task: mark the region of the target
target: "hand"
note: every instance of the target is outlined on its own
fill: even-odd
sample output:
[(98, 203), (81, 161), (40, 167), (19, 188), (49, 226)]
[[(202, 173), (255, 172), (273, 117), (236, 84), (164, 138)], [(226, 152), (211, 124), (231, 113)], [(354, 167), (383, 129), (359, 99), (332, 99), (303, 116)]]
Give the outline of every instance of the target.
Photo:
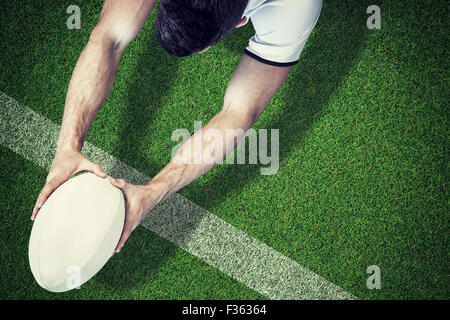
[(39, 196), (33, 209), (31, 220), (34, 221), (39, 210), (51, 194), (55, 190), (63, 183), (69, 179), (73, 175), (82, 171), (88, 171), (93, 173), (100, 177), (105, 178), (106, 174), (103, 170), (101, 166), (90, 161), (80, 152), (71, 150), (66, 150), (57, 152), (48, 175), (46, 179), (46, 183)]
[(128, 183), (122, 179), (110, 179), (111, 184), (120, 189), (124, 192), (126, 199), (126, 210), (124, 228), (121, 236), (115, 250), (115, 253), (120, 252), (131, 233), (136, 228), (147, 213), (149, 211), (154, 207), (150, 197), (148, 186), (136, 185)]

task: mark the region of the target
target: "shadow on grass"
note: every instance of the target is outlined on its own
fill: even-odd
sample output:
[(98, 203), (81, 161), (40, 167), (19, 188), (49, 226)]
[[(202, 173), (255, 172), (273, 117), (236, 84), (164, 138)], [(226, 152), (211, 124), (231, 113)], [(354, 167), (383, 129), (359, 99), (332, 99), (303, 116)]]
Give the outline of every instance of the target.
[[(367, 17), (366, 11), (369, 1), (354, 3), (343, 1), (326, 1), (323, 5), (321, 15), (313, 33), (308, 42), (307, 47), (302, 54), (299, 62), (293, 69), (279, 94), (284, 104), (272, 119), (256, 124), (258, 128), (262, 125), (269, 129), (279, 129), (280, 133), (279, 156), (281, 161), (286, 158), (294, 151), (301, 141), (304, 134), (323, 114), (323, 107), (356, 62), (367, 33), (366, 21)], [(228, 165), (215, 172), (215, 177), (209, 182), (186, 191), (184, 195), (195, 202), (208, 204), (207, 209), (212, 209), (229, 196), (240, 192), (250, 181), (261, 178), (260, 171), (261, 165)], [(242, 52), (243, 47), (234, 39), (226, 39), (225, 44), (230, 50)], [(235, 35), (248, 37), (248, 29)], [(249, 41), (243, 37), (240, 41)], [(350, 24), (354, 28), (347, 28)]]
[[(279, 110), (275, 119), (264, 124), (266, 128), (276, 128), (280, 130), (280, 160), (288, 157), (302, 139), (304, 133), (322, 115), (322, 109), (355, 62), (366, 35), (366, 9), (370, 2), (349, 3), (345, 1), (327, 1), (324, 6), (313, 36), (308, 43), (308, 48), (303, 53), (299, 63), (292, 71), (280, 94), (285, 103), (283, 109)], [(121, 126), (120, 143), (117, 147), (115, 154), (124, 161), (130, 163), (130, 158), (139, 157), (138, 147), (143, 143), (145, 129), (153, 119), (153, 115), (168, 90), (173, 84), (177, 69), (178, 61), (163, 51), (152, 33), (147, 49), (140, 55), (134, 80), (129, 86), (129, 103)], [(173, 254), (175, 247), (167, 246), (164, 254), (152, 255), (151, 250), (125, 250), (122, 257), (111, 261), (108, 266), (109, 271), (103, 273), (99, 279), (112, 285), (133, 286), (153, 272)], [(215, 178), (205, 185), (196, 187), (189, 191), (187, 197), (199, 203), (208, 203), (212, 208), (236, 190), (240, 191), (247, 184), (260, 177), (260, 166), (227, 166), (219, 171)], [(223, 45), (232, 52), (242, 52), (253, 32), (252, 28), (246, 27), (241, 30), (236, 30), (225, 39)], [(194, 230), (198, 221), (190, 221), (189, 227), (183, 226), (181, 237), (185, 238)], [(118, 278), (116, 274), (122, 274), (129, 269), (126, 278)], [(151, 166), (144, 157), (141, 163), (146, 166)], [(150, 82), (156, 73), (158, 77), (158, 82)], [(224, 183), (224, 181), (234, 181), (234, 189), (230, 187), (231, 183)], [(349, 22), (355, 28), (348, 29)], [(131, 239), (128, 245), (135, 246)]]
[[(154, 173), (153, 165), (142, 150), (149, 136), (146, 132), (154, 119), (155, 113), (162, 104), (166, 94), (172, 86), (176, 77), (178, 66), (180, 60), (167, 54), (157, 41), (154, 30), (154, 19), (157, 6), (144, 27), (145, 33), (139, 36), (144, 38), (144, 46), (140, 48), (138, 60), (130, 83), (127, 84), (127, 101), (126, 110), (123, 110), (121, 122), (118, 127), (120, 131), (118, 135), (120, 138), (113, 154), (127, 164), (138, 163), (140, 167), (134, 166), (138, 171)], [(160, 265), (172, 255), (175, 249), (174, 245), (161, 240), (158, 236), (144, 231), (138, 228), (133, 233), (123, 250), (104, 267), (106, 271), (98, 275), (97, 279), (110, 287), (132, 287), (148, 278), (149, 274), (157, 272)]]
[[(322, 114), (324, 105), (357, 60), (359, 50), (365, 39), (365, 10), (371, 2), (351, 3), (331, 0), (326, 2), (318, 25), (299, 63), (293, 70), (281, 93), (281, 99), (285, 100), (285, 104), (274, 119), (260, 124), (267, 128), (279, 128), (281, 133), (280, 159), (287, 157), (297, 147), (305, 132)], [(49, 35), (57, 34), (67, 17), (58, 4), (51, 5), (42, 1), (33, 1), (24, 6), (15, 2), (3, 2), (0, 11), (2, 22), (1, 33), (5, 38), (0, 47), (4, 55), (0, 63), (1, 89), (21, 102), (39, 105), (49, 93), (55, 94), (66, 89), (69, 77), (65, 76), (57, 88), (42, 88), (33, 93), (33, 75), (39, 74), (41, 79), (46, 78), (37, 72), (30, 76), (30, 70), (39, 69), (39, 63), (48, 64), (47, 56), (40, 53), (49, 49)], [(29, 186), (24, 185), (24, 180), (13, 176), (3, 195), (7, 202), (16, 204), (9, 211), (14, 213), (14, 219), (4, 224), (4, 238), (16, 246), (9, 248), (15, 252), (9, 255), (5, 248), (2, 253), (5, 269), (0, 296), (8, 298), (41, 298), (58, 299), (66, 297), (92, 298), (79, 290), (80, 296), (73, 291), (64, 296), (47, 293), (38, 287), (31, 275), (26, 257), (27, 239), (31, 227), (23, 227), (24, 218), (17, 218), (16, 212), (27, 212), (35, 202), (23, 204), (14, 191), (32, 190), (37, 196), (36, 180), (43, 185), (46, 174), (45, 170), (36, 170), (33, 164), (29, 172), (21, 167), (8, 167), (6, 178), (11, 178), (9, 173), (26, 172), (22, 176), (37, 174)], [(174, 251), (174, 246), (154, 235), (138, 229), (127, 245), (130, 250), (125, 250), (108, 264), (96, 277), (112, 292), (119, 286), (129, 287), (141, 283), (146, 275), (157, 270)], [(437, 59), (435, 55), (445, 53), (444, 37), (437, 18), (445, 19), (445, 15), (433, 17), (433, 29), (429, 29), (429, 9), (424, 5), (419, 6), (421, 12), (428, 12), (418, 21), (415, 16), (401, 14), (410, 8), (396, 1), (398, 23), (409, 25), (408, 39), (414, 48), (420, 47), (415, 58), (407, 61), (407, 66), (421, 68), (419, 62)], [(190, 190), (189, 198), (204, 201), (212, 206), (226, 199), (233, 190), (239, 190), (254, 179), (259, 179), (259, 166), (229, 166), (219, 170), (219, 174), (206, 185)], [(165, 65), (167, 56), (158, 51), (155, 59), (148, 60), (158, 62), (149, 65), (143, 58), (135, 72), (143, 78), (151, 79), (153, 72), (162, 72), (161, 78), (166, 80), (158, 90), (149, 90), (156, 105), (163, 95), (162, 89), (171, 87), (172, 77), (177, 67), (171, 62)], [(427, 286), (435, 288), (433, 297), (445, 297), (445, 282), (435, 274), (422, 279), (423, 283), (417, 282), (425, 269), (416, 268), (407, 274), (412, 277), (408, 293), (404, 288), (400, 295), (411, 297), (429, 297)], [(151, 112), (147, 114), (132, 103), (140, 103), (140, 89), (147, 89), (139, 80), (134, 81), (130, 87), (130, 113), (122, 123), (137, 130), (142, 123), (136, 124), (142, 114), (151, 122)], [(432, 252), (442, 252), (445, 258), (445, 230), (437, 225), (432, 236), (410, 240), (423, 246), (427, 245)], [(251, 34), (251, 28), (234, 31), (223, 43), (231, 52), (241, 53)], [(430, 91), (440, 87), (444, 93), (442, 75), (440, 66), (445, 65), (444, 54), (427, 71)], [(22, 158), (4, 148), (0, 160), (13, 159), (5, 163), (22, 163)], [(124, 159), (129, 159), (128, 144), (124, 142), (116, 149)], [(445, 108), (437, 104), (432, 112), (439, 112), (440, 119), (445, 119)], [(439, 204), (445, 204), (445, 185), (439, 192)], [(446, 263), (437, 265), (434, 254), (429, 265), (438, 270)], [(227, 189), (232, 184), (222, 182), (237, 181), (235, 189)], [(404, 273), (399, 279), (400, 289), (404, 285)], [(130, 134), (124, 128), (121, 135), (126, 139)], [(399, 37), (405, 37), (404, 30), (399, 28)], [(60, 120), (62, 114), (55, 114), (52, 119)], [(416, 263), (418, 253), (414, 252), (411, 256)], [(60, 61), (72, 68), (75, 63)], [(60, 70), (55, 68), (52, 74), (60, 74)], [(350, 23), (355, 29), (344, 29)], [(77, 39), (76, 33), (71, 33), (71, 39)], [(422, 37), (424, 29), (430, 37)], [(30, 47), (39, 49), (34, 54)], [(143, 54), (156, 54), (148, 50)], [(186, 229), (186, 236), (193, 229)], [(388, 10), (395, 12), (391, 4)], [(414, 81), (424, 80), (417, 76)], [(445, 169), (445, 160), (440, 161)], [(445, 8), (438, 8), (442, 14)], [(442, 38), (434, 38), (441, 33)], [(62, 95), (57, 97), (62, 103)], [(15, 196), (19, 201), (11, 201)], [(442, 148), (440, 144), (432, 147)]]
[[(365, 23), (367, 16), (365, 11), (370, 2), (349, 3), (342, 1), (325, 1), (319, 22), (298, 65), (293, 69), (281, 93), (281, 97), (286, 102), (273, 121), (263, 124), (268, 128), (280, 128), (280, 159), (286, 158), (296, 147), (301, 140), (304, 133), (321, 115), (322, 109), (356, 60), (361, 46), (364, 41), (366, 29)], [(148, 136), (144, 131), (153, 120), (155, 112), (161, 104), (166, 92), (172, 87), (180, 61), (168, 55), (158, 44), (152, 27), (147, 46), (141, 50), (133, 79), (128, 86), (128, 105), (119, 128), (120, 142), (113, 153), (125, 163), (136, 163), (137, 156), (141, 167), (151, 167), (149, 160), (142, 156), (139, 148), (143, 145), (143, 139)], [(109, 287), (133, 287), (148, 278), (149, 274), (156, 272), (163, 263), (174, 253), (175, 247), (156, 236), (137, 231), (127, 244), (128, 249), (110, 261), (95, 278)], [(187, 190), (188, 197), (198, 203), (206, 203), (213, 208), (235, 191), (239, 191), (247, 184), (260, 177), (260, 166), (227, 166), (219, 170), (217, 175), (209, 183)], [(22, 49), (31, 46), (41, 47), (39, 41), (46, 41), (43, 31), (42, 39), (30, 36), (34, 33), (28, 32), (15, 47), (6, 51), (11, 56), (22, 56), (25, 67), (18, 70), (8, 69), (3, 73), (3, 79), (10, 78), (14, 79), (6, 92), (16, 97), (26, 90), (27, 70), (33, 69), (37, 58), (25, 54)], [(251, 25), (234, 31), (223, 41), (223, 45), (234, 53), (242, 53), (253, 31)], [(32, 10), (39, 17), (39, 10), (46, 8), (45, 13), (56, 15), (64, 22), (65, 14), (57, 7), (41, 7), (37, 6), (29, 8), (22, 13), (28, 16)], [(17, 33), (22, 26), (11, 22), (5, 30), (10, 35)], [(188, 236), (196, 226), (197, 221), (191, 221), (188, 228), (183, 229), (182, 237)], [(234, 188), (230, 188), (230, 184), (223, 181), (234, 181)], [(60, 25), (54, 25), (52, 30), (59, 30)], [(348, 29), (349, 21), (355, 28)]]

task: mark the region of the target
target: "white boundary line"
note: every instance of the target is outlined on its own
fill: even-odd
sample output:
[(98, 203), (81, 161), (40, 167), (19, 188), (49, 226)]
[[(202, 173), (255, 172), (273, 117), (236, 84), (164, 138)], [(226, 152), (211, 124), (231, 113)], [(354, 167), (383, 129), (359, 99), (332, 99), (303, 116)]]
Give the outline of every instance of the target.
[[(180, 195), (175, 194), (147, 214), (141, 225), (171, 242), (270, 299), (356, 299), (352, 295), (330, 282), (268, 246), (243, 232)], [(50, 168), (54, 154), (59, 128), (57, 124), (21, 104), (0, 91), (0, 140), (1, 144), (46, 170)], [(105, 171), (111, 176), (123, 178), (134, 184), (145, 184), (151, 179), (86, 141), (82, 151), (89, 159), (102, 165)]]

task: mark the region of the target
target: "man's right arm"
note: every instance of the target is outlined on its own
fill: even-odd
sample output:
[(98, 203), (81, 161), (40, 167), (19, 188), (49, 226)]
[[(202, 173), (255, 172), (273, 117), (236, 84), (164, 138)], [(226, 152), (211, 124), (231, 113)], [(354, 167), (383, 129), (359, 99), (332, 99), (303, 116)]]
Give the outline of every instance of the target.
[(115, 79), (117, 67), (120, 61), (123, 52), (129, 42), (133, 40), (142, 28), (154, 5), (157, 0), (106, 0), (98, 22), (91, 34), (88, 42), (80, 56), (71, 77), (65, 101), (65, 107), (61, 129), (57, 144), (57, 150), (49, 173), (46, 180), (46, 184), (39, 195), (32, 213), (32, 221), (35, 218), (39, 209), (54, 190), (74, 174), (81, 171), (90, 171), (102, 177), (106, 176), (101, 167), (91, 162), (81, 154), (81, 149), (92, 122), (109, 94)]

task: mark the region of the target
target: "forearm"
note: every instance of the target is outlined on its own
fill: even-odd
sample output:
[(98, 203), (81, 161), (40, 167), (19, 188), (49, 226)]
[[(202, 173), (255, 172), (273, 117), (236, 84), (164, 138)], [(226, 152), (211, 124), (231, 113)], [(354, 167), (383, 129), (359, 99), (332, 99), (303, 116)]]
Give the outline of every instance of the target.
[[(204, 127), (198, 131), (185, 142), (173, 158), (149, 183), (146, 187), (150, 203), (149, 208), (163, 201), (173, 194), (211, 169), (236, 147), (262, 112), (273, 96), (279, 89), (289, 73), (290, 67), (276, 67), (263, 64), (247, 56), (243, 56), (228, 85), (224, 99), (224, 108)], [(228, 134), (232, 129), (238, 135)], [(219, 134), (207, 135), (215, 131)], [(212, 153), (218, 150), (217, 154)]]
[(224, 159), (226, 155), (234, 149), (244, 136), (246, 131), (251, 128), (256, 118), (254, 114), (244, 111), (239, 111), (235, 109), (224, 109), (219, 113), (205, 126), (194, 134), (182, 145), (173, 158), (148, 184), (149, 191), (155, 204), (163, 201), (179, 190), (204, 174)]
[(106, 99), (113, 85), (116, 74), (117, 67), (121, 57), (122, 51), (114, 48), (114, 42), (105, 37), (96, 36), (94, 32), (79, 58), (72, 75), (66, 97), (64, 114), (60, 134), (58, 140), (57, 149), (62, 150), (68, 148), (74, 150), (80, 151), (92, 122)]

